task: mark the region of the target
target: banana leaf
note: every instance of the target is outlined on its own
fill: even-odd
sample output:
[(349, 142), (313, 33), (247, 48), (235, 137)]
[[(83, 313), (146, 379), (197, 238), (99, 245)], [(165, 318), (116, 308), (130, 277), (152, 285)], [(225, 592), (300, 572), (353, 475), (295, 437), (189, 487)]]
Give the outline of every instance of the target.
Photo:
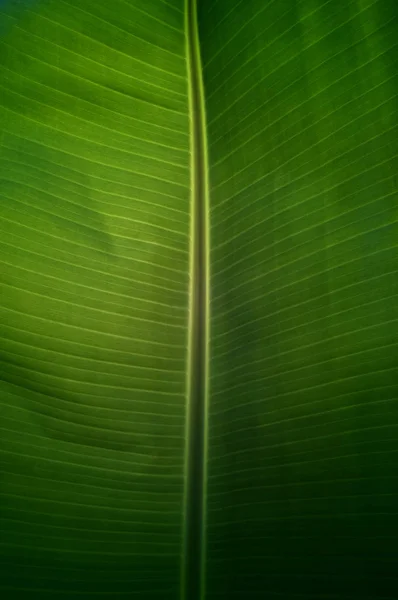
[(398, 474), (398, 174), (398, 12), (394, 0), (0, 0), (0, 589), (4, 600), (41, 599), (245, 600), (282, 599), (392, 600), (397, 598)]

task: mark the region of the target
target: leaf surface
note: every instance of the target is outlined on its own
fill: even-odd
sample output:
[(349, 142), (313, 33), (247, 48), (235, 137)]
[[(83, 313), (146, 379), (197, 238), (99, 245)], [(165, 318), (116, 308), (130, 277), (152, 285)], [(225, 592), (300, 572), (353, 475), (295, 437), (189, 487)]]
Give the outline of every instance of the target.
[(211, 373), (209, 406), (207, 595), (209, 599), (317, 598), (364, 599), (395, 597), (394, 540), (397, 534), (397, 343), (398, 339), (397, 284), (398, 257), (397, 192), (397, 4), (388, 1), (320, 2), (315, 0), (230, 2), (201, 2), (199, 18), (208, 129), (210, 195), (211, 299)]
[(0, 588), (5, 598), (133, 598), (175, 600), (293, 599), (392, 600), (396, 597), (397, 477), (397, 221), (397, 16), (395, 0), (211, 0), (198, 0), (198, 25), (195, 0), (3, 0), (0, 4), (0, 529)]
[(46, 0), (24, 4), (6, 3), (0, 18), (6, 27), (0, 39), (1, 202), (0, 206), (1, 304), (1, 518), (2, 588), (7, 597), (51, 598), (124, 597), (175, 599), (179, 595), (183, 508), (188, 301), (190, 193), (189, 131), (183, 2), (104, 2), (65, 0)]

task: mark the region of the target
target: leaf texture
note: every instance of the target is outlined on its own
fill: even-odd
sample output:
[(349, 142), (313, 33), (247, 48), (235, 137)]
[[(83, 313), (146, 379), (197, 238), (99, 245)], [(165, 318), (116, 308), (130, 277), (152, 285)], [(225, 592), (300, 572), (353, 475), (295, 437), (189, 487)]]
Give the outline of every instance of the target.
[(233, 2), (202, 1), (199, 16), (208, 130), (211, 213), (211, 329), (208, 482), (208, 599), (318, 598), (361, 599), (394, 598), (396, 594), (397, 476), (397, 270), (398, 266), (397, 183), (397, 3), (366, 0), (352, 2), (304, 0)]
[(149, 600), (244, 600), (283, 599), (394, 600), (396, 596), (397, 479), (397, 291), (398, 20), (396, 0), (198, 0), (196, 25), (196, 0), (3, 0), (0, 5), (0, 586), (4, 599), (141, 598)]
[(1, 587), (5, 598), (50, 598), (125, 597), (174, 599), (179, 596), (183, 512), (190, 202), (189, 127), (183, 2), (177, 2), (46, 0), (24, 4), (2, 4), (0, 50), (1, 202), (0, 206), (1, 314), (1, 541)]

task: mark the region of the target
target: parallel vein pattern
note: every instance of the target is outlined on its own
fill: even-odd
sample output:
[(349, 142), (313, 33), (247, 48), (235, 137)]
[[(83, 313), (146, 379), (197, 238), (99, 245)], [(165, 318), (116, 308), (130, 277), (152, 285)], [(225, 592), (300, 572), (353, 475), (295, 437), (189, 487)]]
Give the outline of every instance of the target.
[(211, 213), (211, 369), (209, 421), (208, 544), (208, 599), (295, 598), (384, 599), (396, 598), (396, 538), (398, 531), (397, 410), (398, 382), (397, 239), (398, 72), (397, 51), (398, 20), (395, 1), (250, 0), (233, 2), (204, 0), (200, 5), (200, 30), (208, 122)]
[(146, 1), (48, 0), (21, 3), (16, 0), (0, 4), (0, 275), (1, 279), (0, 488), (1, 568), (0, 587), (4, 598), (64, 598), (125, 597), (175, 599), (179, 592), (183, 497), (189, 247), (189, 139), (183, 1)]

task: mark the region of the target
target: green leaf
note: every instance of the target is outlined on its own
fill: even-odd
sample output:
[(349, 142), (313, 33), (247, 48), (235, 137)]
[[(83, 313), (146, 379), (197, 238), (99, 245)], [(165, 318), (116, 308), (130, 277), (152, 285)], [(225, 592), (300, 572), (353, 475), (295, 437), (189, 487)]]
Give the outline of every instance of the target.
[(1, 540), (4, 596), (73, 598), (99, 597), (177, 598), (179, 594), (183, 527), (188, 299), (190, 235), (190, 139), (184, 11), (183, 2), (113, 2), (46, 0), (19, 9), (11, 4), (0, 17), (11, 24), (0, 40), (1, 66), (1, 159), (0, 250), (2, 295), (1, 310)]
[(397, 535), (397, 287), (398, 23), (395, 0), (197, 0), (89, 0), (3, 0), (0, 6), (0, 587), (4, 598), (134, 598), (172, 600), (289, 599), (390, 600), (396, 597), (395, 542)]
[(211, 310), (207, 563), (207, 599), (371, 599), (396, 597), (395, 542), (398, 531), (397, 427), (398, 423), (398, 284), (398, 195), (397, 191), (398, 119), (397, 6), (395, 1), (357, 1), (281, 0), (201, 3), (199, 17), (208, 128), (210, 194)]

